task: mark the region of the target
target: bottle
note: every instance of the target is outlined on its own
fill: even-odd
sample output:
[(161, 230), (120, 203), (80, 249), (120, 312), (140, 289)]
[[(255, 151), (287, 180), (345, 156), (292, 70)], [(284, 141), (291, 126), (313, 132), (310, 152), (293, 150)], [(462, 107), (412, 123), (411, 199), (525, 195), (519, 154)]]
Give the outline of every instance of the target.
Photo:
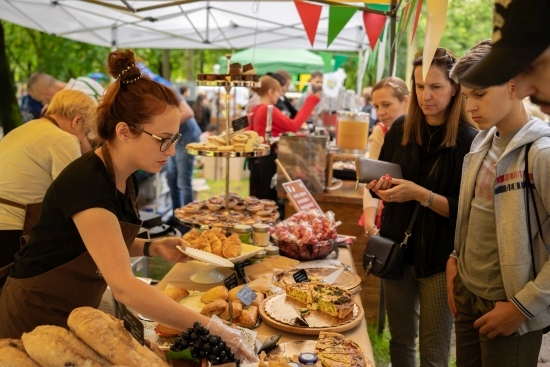
[(265, 247), (269, 245), (269, 225), (261, 223), (258, 223), (253, 225), (252, 244), (256, 245), (257, 246)]
[(249, 225), (238, 224), (233, 226), (233, 232), (238, 234), (238, 235), (240, 239), (241, 243), (247, 244), (251, 244), (252, 229), (253, 228)]

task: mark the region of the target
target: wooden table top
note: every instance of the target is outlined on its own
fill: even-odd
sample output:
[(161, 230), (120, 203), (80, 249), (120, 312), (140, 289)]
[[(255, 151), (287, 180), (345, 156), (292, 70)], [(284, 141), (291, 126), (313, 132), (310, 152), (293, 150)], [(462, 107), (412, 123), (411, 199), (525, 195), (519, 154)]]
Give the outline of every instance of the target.
[[(222, 285), (223, 283), (205, 285), (194, 283), (190, 280), (190, 275), (194, 273), (195, 269), (191, 266), (183, 263), (178, 263), (171, 269), (157, 286), (162, 290), (169, 284), (192, 290), (196, 290), (205, 291), (217, 285)], [(280, 343), (291, 341), (308, 340), (316, 340), (318, 336), (310, 335), (303, 335), (282, 331), (269, 326), (266, 322), (262, 322), (258, 328), (254, 329), (257, 333), (257, 338), (261, 343), (267, 338), (274, 335), (283, 335), (279, 342)], [(352, 329), (341, 333), (347, 338), (352, 340), (362, 347), (366, 357), (374, 364), (372, 348), (367, 331), (366, 321), (364, 317), (360, 324)], [(350, 265), (355, 273), (355, 268), (351, 252), (348, 247), (341, 247), (339, 253), (338, 259), (345, 265)], [(360, 293), (355, 295), (355, 302), (362, 307)], [(229, 269), (219, 269), (221, 273), (229, 274), (233, 271)]]

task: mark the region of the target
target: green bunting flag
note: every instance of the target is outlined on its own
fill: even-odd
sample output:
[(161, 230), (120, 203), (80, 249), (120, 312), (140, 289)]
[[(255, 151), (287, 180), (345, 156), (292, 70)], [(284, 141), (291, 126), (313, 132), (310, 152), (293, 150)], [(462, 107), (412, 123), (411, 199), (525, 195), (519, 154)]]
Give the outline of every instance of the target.
[(332, 60), (333, 54), (330, 52), (321, 51), (317, 53), (319, 54), (319, 55), (323, 60), (325, 67), (324, 72), (331, 72), (332, 70)]
[(328, 32), (327, 47), (331, 46), (330, 45), (345, 26), (358, 9), (352, 6), (337, 6), (331, 5), (329, 9), (329, 19)]
[(350, 56), (346, 55), (339, 54), (334, 56), (334, 65), (333, 70), (335, 71), (339, 69), (337, 68), (340, 68), (348, 58)]

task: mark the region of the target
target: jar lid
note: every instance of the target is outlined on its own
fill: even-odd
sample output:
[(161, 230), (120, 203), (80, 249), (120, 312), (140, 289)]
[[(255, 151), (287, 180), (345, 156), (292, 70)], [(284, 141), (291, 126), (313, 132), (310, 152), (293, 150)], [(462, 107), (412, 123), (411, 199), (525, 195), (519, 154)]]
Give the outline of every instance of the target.
[(287, 365), (293, 367), (300, 367), (302, 366), (298, 363), (294, 362), (287, 362)]
[(267, 252), (264, 250), (260, 250), (257, 254), (252, 257), (255, 259), (262, 259), (266, 257)]
[(317, 363), (318, 359), (318, 358), (315, 354), (307, 352), (303, 353), (300, 353), (299, 357), (298, 358), (299, 362), (308, 365), (313, 365)]
[(247, 233), (251, 231), (251, 227), (250, 225), (240, 224), (236, 224), (238, 225), (234, 225), (233, 228), (234, 232), (241, 233)]
[(267, 256), (275, 256), (279, 254), (279, 248), (278, 246), (270, 245), (271, 246), (267, 246), (265, 249)]
[(258, 223), (253, 225), (253, 230), (259, 232), (266, 232), (269, 230), (270, 226), (267, 224), (262, 223)]

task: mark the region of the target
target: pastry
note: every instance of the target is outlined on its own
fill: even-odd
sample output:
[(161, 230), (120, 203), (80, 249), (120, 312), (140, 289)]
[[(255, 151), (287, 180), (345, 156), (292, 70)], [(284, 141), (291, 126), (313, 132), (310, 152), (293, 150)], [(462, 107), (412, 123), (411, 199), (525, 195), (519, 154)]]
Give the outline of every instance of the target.
[(182, 238), (187, 241), (192, 241), (200, 237), (201, 233), (201, 232), (195, 229), (193, 229), (191, 230), (185, 234), (184, 234)]
[(10, 347), (18, 349), (23, 352), (25, 351), (22, 340), (18, 339), (4, 338), (5, 339), (0, 339), (0, 348), (6, 347)]
[[(242, 312), (243, 308), (242, 303), (239, 301), (232, 301), (233, 311), (233, 320), (234, 320), (240, 316)], [(218, 315), (222, 320), (229, 320), (230, 318), (229, 311), (229, 307), (227, 307), (223, 312)]]
[(230, 152), (234, 151), (234, 147), (231, 145), (227, 145), (225, 146), (219, 146), (217, 149), (218, 151), (223, 152)]
[(253, 65), (250, 63), (248, 63), (243, 66), (243, 72), (246, 72), (251, 70), (254, 69)]
[(177, 302), (178, 302), (183, 298), (188, 296), (190, 292), (183, 288), (179, 288), (174, 286), (170, 284), (168, 284), (166, 288), (162, 292), (167, 295), (170, 298)]
[(228, 289), (224, 286), (217, 286), (213, 288), (204, 293), (202, 297), (201, 298), (201, 302), (208, 304), (218, 299), (227, 300), (228, 298)]
[(314, 282), (308, 283), (300, 283), (290, 284), (286, 286), (286, 292), (289, 297), (296, 300), (301, 303), (305, 304), (310, 309), (319, 310), (334, 317), (343, 318), (347, 316), (353, 310), (354, 304), (351, 293), (337, 287), (326, 284)]
[(230, 290), (229, 289), (228, 297), (230, 301), (239, 301), (239, 298), (235, 295), (243, 288), (243, 284), (239, 286), (235, 287)]
[(337, 333), (320, 331), (319, 338), (316, 344), (315, 353), (323, 366), (330, 367), (363, 367), (372, 366), (372, 364), (365, 359), (362, 349), (353, 341), (347, 339), (342, 335)]
[(251, 303), (251, 306), (255, 306), (259, 307), (261, 302), (265, 299), (265, 295), (263, 293), (259, 292), (255, 292), (256, 296), (257, 296), (255, 300)]
[(168, 365), (147, 347), (143, 346), (136, 340), (132, 336), (123, 326), (123, 322), (99, 310), (89, 307), (81, 307), (72, 311), (68, 318), (67, 322), (70, 329), (81, 339), (112, 364), (118, 364), (130, 367), (139, 367), (143, 366), (156, 367), (167, 367)]
[(7, 346), (0, 347), (0, 367), (40, 367), (37, 363), (30, 358), (24, 351), (22, 351), (15, 347)]
[(237, 143), (243, 143), (248, 141), (249, 139), (249, 137), (247, 135), (239, 133), (238, 133), (234, 135), (231, 140), (232, 140)]
[(240, 255), (242, 250), (242, 246), (238, 234), (234, 233), (230, 236), (223, 242), (222, 249), (223, 256), (226, 258), (232, 258)]
[[(113, 363), (101, 356), (72, 332), (62, 327), (49, 325), (37, 326), (33, 331), (27, 333), (23, 333), (22, 339), (26, 352), (35, 362), (44, 367), (67, 366), (83, 366), (98, 367), (109, 366)], [(95, 339), (99, 335), (93, 335)]]
[(160, 336), (165, 337), (173, 337), (178, 335), (183, 331), (164, 324), (158, 323), (155, 328), (155, 333)]
[(255, 139), (259, 136), (258, 133), (252, 130), (245, 130), (240, 133), (245, 135), (250, 139)]
[(228, 306), (227, 301), (226, 301), (222, 299), (218, 299), (203, 307), (203, 309), (199, 312), (203, 315), (210, 317), (213, 315), (218, 315), (224, 311)]
[(245, 148), (246, 144), (240, 143), (235, 143), (233, 144), (235, 152), (245, 152)]
[(256, 325), (258, 318), (258, 307), (254, 306), (250, 306), (243, 309), (241, 314), (238, 318), (233, 321), (239, 326), (250, 328), (252, 328)]

